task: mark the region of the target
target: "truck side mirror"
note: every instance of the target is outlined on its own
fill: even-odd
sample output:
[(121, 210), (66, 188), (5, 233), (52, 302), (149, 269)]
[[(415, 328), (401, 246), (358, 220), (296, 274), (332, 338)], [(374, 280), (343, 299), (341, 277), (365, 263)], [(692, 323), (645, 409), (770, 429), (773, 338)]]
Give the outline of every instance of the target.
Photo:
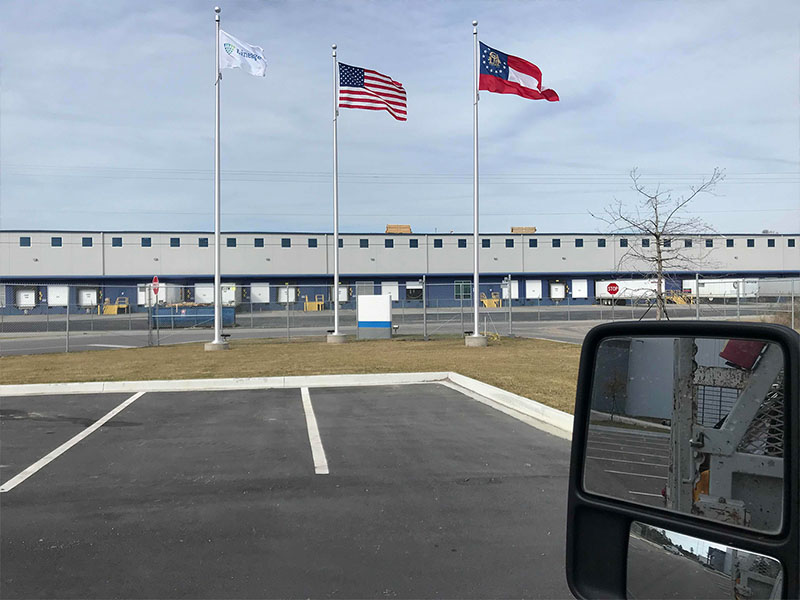
[(567, 579), (571, 590), (577, 598), (795, 598), (800, 597), (800, 455), (798, 387), (800, 376), (800, 337), (795, 331), (778, 325), (694, 321), (665, 323), (615, 323), (595, 327), (585, 338), (580, 362), (572, 446), (567, 531)]

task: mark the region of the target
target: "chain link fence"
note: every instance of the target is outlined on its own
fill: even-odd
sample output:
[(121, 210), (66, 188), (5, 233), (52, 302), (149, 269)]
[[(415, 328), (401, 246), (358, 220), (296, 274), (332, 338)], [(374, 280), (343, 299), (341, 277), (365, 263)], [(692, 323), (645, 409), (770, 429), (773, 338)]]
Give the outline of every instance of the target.
[[(131, 285), (0, 283), (0, 354), (69, 351), (108, 347), (133, 347), (209, 340), (213, 333), (213, 285), (209, 283), (190, 285), (161, 284)], [(490, 334), (538, 337), (543, 328), (561, 323), (656, 319), (654, 285), (627, 286), (622, 279), (617, 294), (608, 294), (606, 282), (597, 282), (594, 296), (586, 286), (570, 285), (570, 280), (528, 282), (509, 278), (480, 282), (478, 332)], [(223, 331), (235, 337), (283, 337), (322, 336), (334, 329), (333, 286), (322, 283), (315, 285), (256, 283), (243, 285), (222, 283)], [(395, 335), (431, 336), (472, 334), (475, 324), (471, 281), (433, 282), (424, 279), (401, 282), (357, 281), (341, 285), (338, 292), (340, 309), (339, 330), (350, 335), (356, 332), (358, 296), (383, 294), (391, 296), (391, 320)], [(800, 326), (800, 278), (742, 279), (700, 277), (671, 282), (666, 293), (668, 319), (717, 319), (777, 322), (793, 327)]]

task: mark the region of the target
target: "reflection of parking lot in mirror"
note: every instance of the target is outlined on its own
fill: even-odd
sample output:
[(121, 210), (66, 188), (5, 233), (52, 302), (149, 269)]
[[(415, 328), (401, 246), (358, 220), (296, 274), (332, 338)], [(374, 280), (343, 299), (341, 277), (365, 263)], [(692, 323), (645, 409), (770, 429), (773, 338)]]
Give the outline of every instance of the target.
[(586, 444), (584, 484), (587, 491), (640, 504), (661, 507), (760, 531), (777, 531), (781, 526), (783, 494), (783, 379), (784, 355), (779, 345), (753, 340), (642, 337), (606, 339), (599, 346), (593, 377), (592, 408)]
[(628, 598), (723, 599), (746, 598), (755, 600), (781, 597), (783, 577), (780, 563), (772, 558), (714, 543), (633, 521), (630, 531), (626, 588)]

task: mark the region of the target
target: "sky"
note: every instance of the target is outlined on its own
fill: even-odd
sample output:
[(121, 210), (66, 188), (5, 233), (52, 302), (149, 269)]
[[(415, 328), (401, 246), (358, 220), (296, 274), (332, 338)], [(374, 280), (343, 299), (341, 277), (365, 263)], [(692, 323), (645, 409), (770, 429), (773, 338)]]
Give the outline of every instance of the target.
[[(472, 231), (472, 19), (478, 19), (480, 41), (540, 66), (544, 86), (555, 89), (562, 100), (554, 103), (486, 92), (480, 93), (480, 231), (507, 232), (511, 226), (536, 226), (540, 232), (608, 232), (608, 226), (591, 215), (618, 200), (633, 208), (638, 199), (628, 175), (636, 167), (644, 184), (680, 196), (720, 167), (726, 180), (690, 204), (691, 213), (721, 233), (800, 232), (800, 4), (794, 1), (484, 2), (466, 1), (220, 1), (222, 29), (244, 41), (264, 48), (268, 76), (258, 79), (241, 70), (224, 70), (221, 90), (222, 230), (233, 231), (332, 231), (332, 43), (337, 43), (341, 62), (377, 70), (402, 83), (408, 92), (408, 122), (397, 122), (384, 112), (342, 109), (339, 120), (340, 224), (341, 232), (382, 232), (388, 223), (410, 224), (415, 232)], [(0, 30), (0, 229), (167, 230), (213, 230), (215, 2), (83, 2), (4, 0)]]

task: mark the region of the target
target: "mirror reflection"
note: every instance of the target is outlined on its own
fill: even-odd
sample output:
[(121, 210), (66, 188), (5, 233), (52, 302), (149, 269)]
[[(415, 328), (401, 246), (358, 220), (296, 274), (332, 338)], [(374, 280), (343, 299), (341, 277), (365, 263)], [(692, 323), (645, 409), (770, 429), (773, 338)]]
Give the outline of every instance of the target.
[(640, 504), (650, 505), (760, 531), (775, 532), (781, 528), (783, 495), (784, 355), (779, 345), (755, 340), (643, 337), (603, 339), (594, 365), (591, 414), (586, 443), (584, 486), (587, 491)]
[(766, 600), (781, 597), (783, 578), (781, 564), (775, 559), (639, 523), (633, 521), (630, 531), (627, 570), (627, 598), (730, 599)]

